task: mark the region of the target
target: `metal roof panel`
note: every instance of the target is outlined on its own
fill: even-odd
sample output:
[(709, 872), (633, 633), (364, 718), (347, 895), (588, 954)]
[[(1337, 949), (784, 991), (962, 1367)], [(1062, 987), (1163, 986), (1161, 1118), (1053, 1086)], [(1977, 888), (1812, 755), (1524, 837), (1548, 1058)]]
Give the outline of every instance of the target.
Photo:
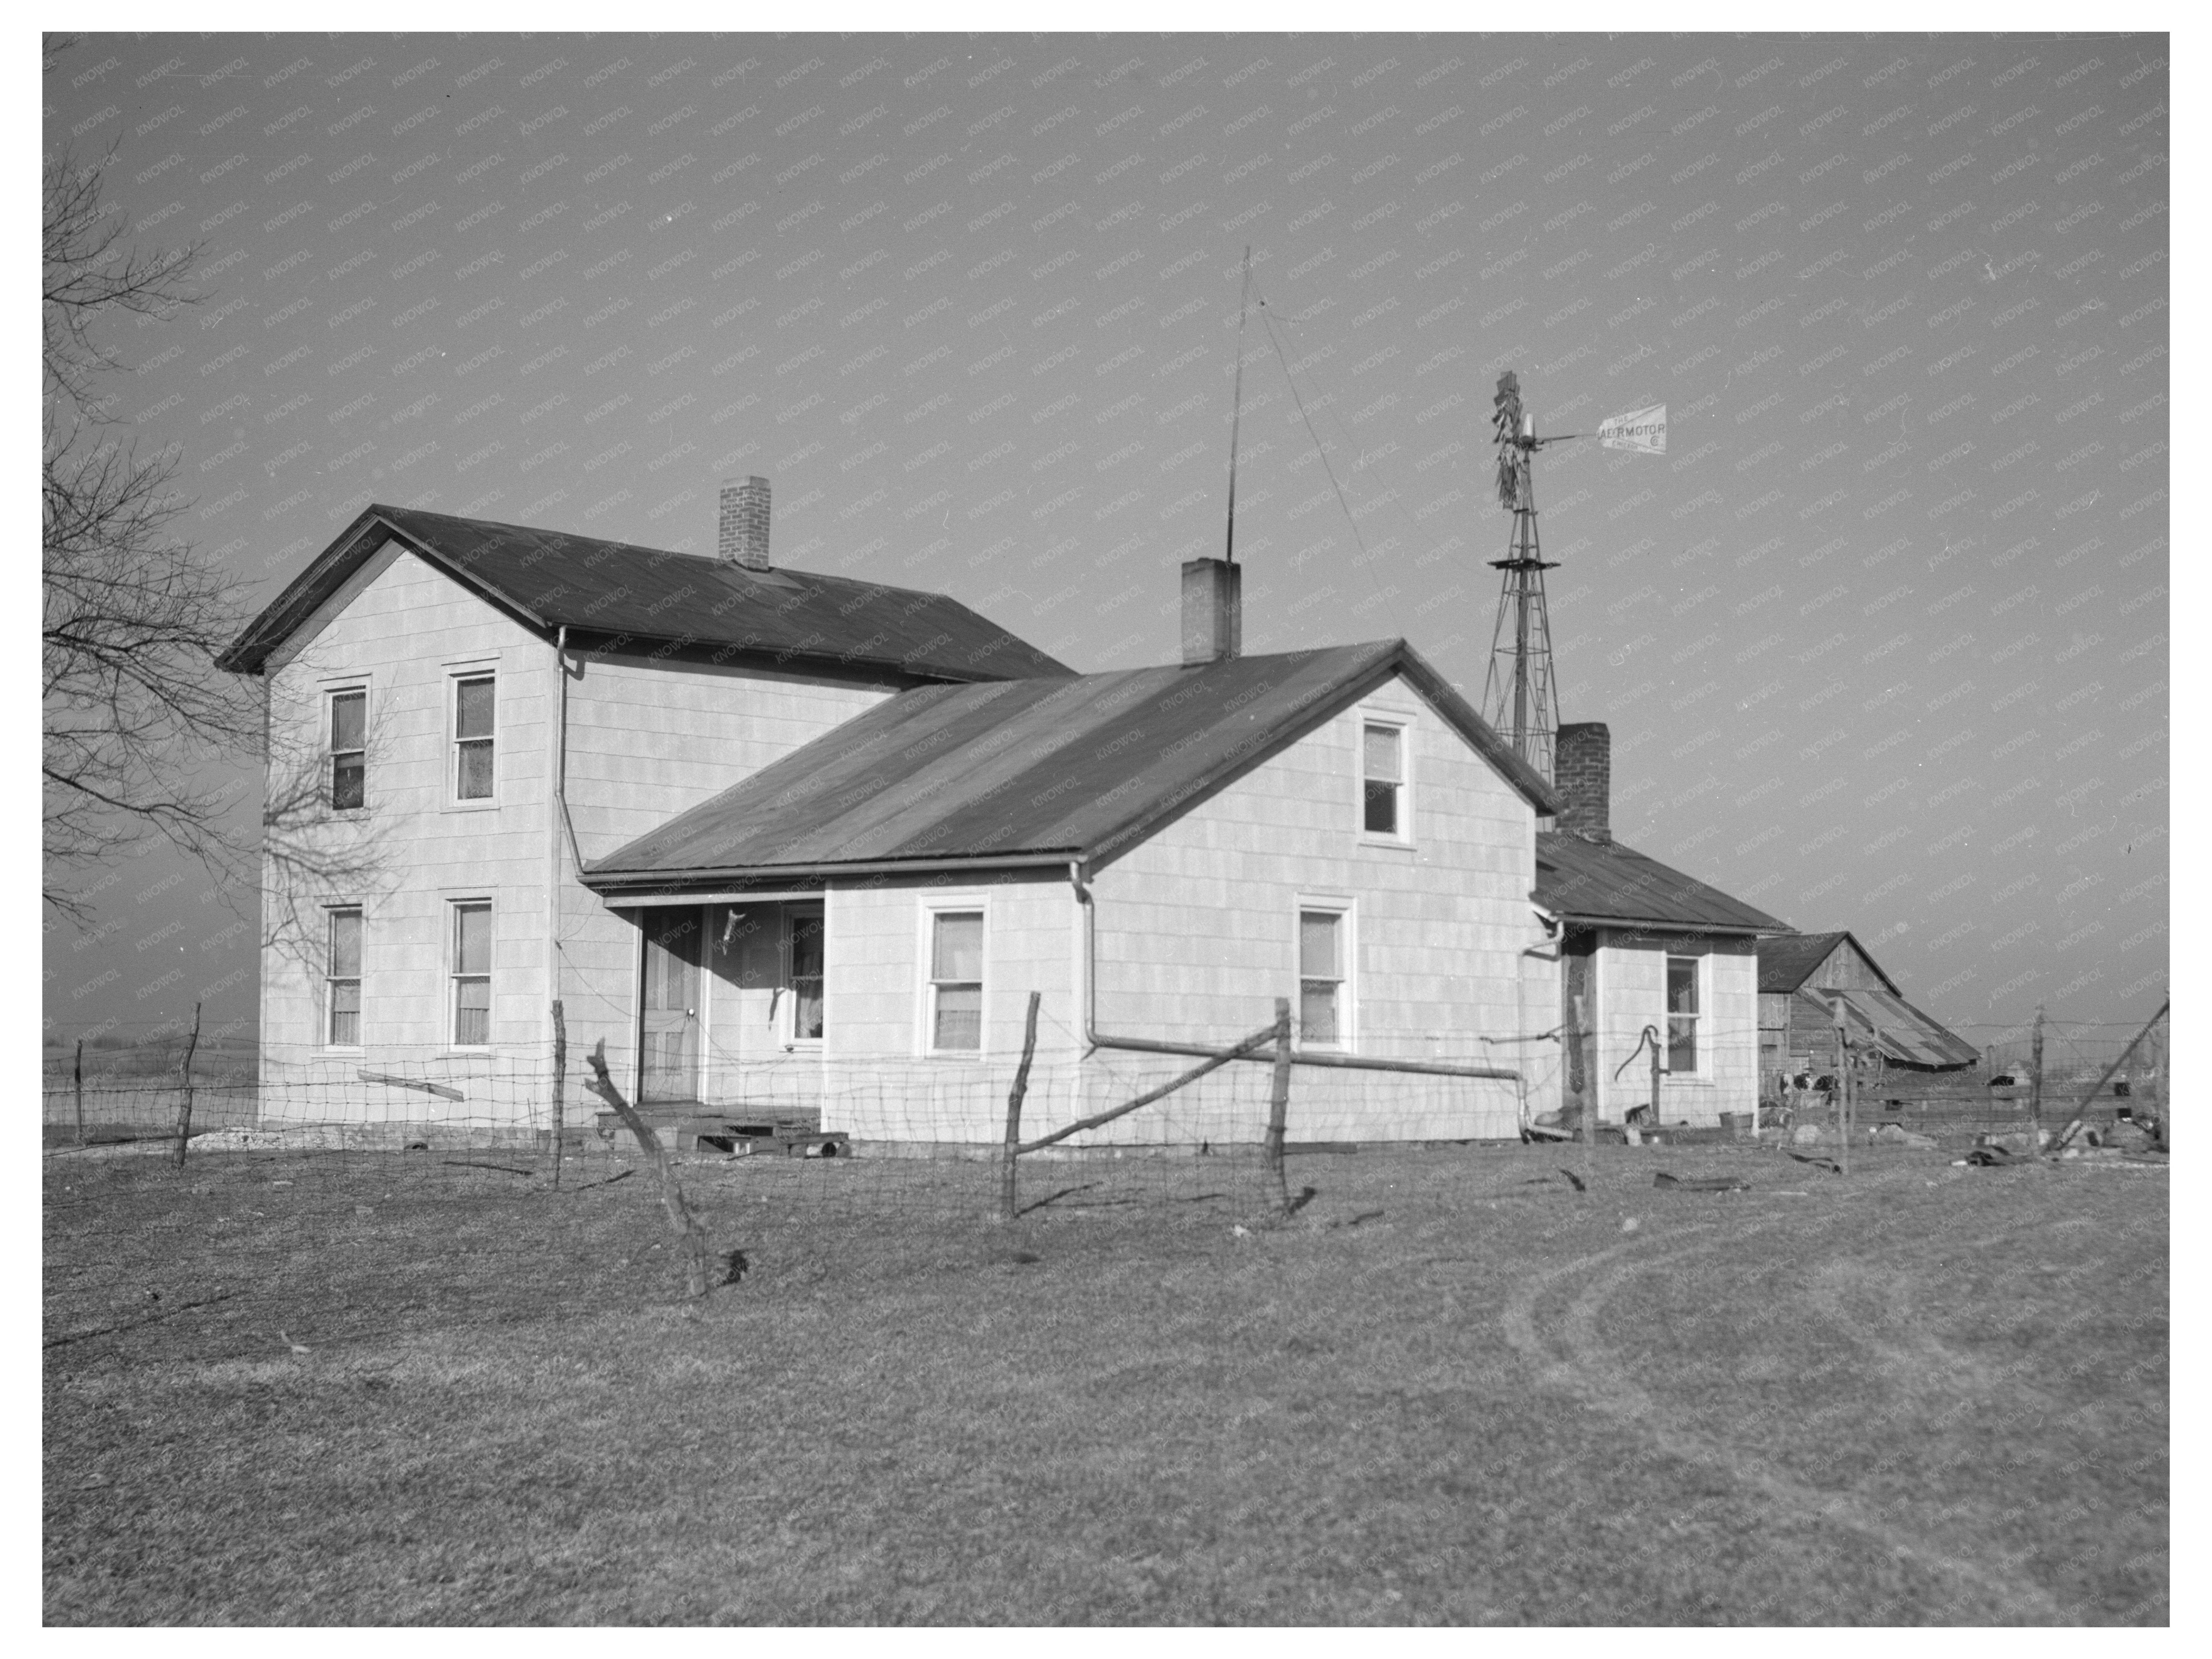
[(1895, 1061), (1917, 1070), (1958, 1070), (1974, 1064), (1980, 1057), (1978, 1049), (1895, 994), (1874, 987), (1841, 989), (1800, 989), (1795, 994), (1832, 1019), (1832, 999), (1841, 999), (1846, 1008), (1846, 1028), (1856, 1040), (1877, 1041), (1881, 1052)]
[(1743, 933), (1790, 933), (1789, 925), (1615, 841), (1591, 842), (1573, 832), (1544, 831), (1538, 833), (1536, 901), (1555, 913), (1577, 921)]
[[(1401, 640), (1297, 653), (1069, 678), (913, 690), (892, 697), (714, 798), (592, 864), (588, 877), (595, 886), (683, 877), (702, 879), (786, 866), (923, 859), (1109, 855), (1398, 672), (1418, 687), (1435, 673)], [(1550, 792), (1463, 703), (1441, 712), (1540, 810), (1549, 809)]]

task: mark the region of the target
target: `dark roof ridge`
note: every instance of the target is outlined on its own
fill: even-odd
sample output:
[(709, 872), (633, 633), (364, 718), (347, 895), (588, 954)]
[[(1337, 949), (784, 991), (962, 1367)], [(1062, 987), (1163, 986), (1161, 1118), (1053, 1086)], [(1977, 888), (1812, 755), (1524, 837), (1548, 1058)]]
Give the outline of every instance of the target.
[(848, 576), (796, 570), (754, 571), (704, 555), (373, 502), (259, 612), (216, 662), (227, 671), (255, 674), (382, 546), (395, 541), (522, 624), (550, 638), (566, 625), (585, 649), (645, 649), (672, 644), (725, 662), (738, 653), (919, 681), (974, 682), (1067, 676), (1066, 666), (947, 595)]

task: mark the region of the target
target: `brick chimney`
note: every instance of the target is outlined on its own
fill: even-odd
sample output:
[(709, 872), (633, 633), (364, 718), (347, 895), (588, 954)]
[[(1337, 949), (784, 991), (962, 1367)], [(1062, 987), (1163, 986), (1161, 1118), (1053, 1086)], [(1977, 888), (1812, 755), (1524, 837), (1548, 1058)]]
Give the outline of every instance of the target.
[(1241, 653), (1241, 568), (1226, 560), (1203, 556), (1182, 565), (1182, 659), (1186, 666), (1237, 658)]
[(717, 558), (754, 570), (769, 569), (770, 487), (768, 480), (757, 476), (725, 479), (720, 486), (719, 529), (716, 552)]
[(1610, 753), (1609, 728), (1601, 722), (1562, 724), (1558, 729), (1555, 757), (1555, 788), (1565, 803), (1557, 820), (1557, 828), (1595, 842), (1610, 842), (1609, 811)]

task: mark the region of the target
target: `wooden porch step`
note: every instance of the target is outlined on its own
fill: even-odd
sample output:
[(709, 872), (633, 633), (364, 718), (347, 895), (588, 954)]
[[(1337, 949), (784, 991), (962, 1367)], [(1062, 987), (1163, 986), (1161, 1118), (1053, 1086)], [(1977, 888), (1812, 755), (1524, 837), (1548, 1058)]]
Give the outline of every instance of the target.
[[(819, 1111), (805, 1108), (739, 1109), (720, 1112), (680, 1108), (645, 1109), (639, 1114), (674, 1152), (696, 1153), (703, 1148), (734, 1153), (742, 1149), (753, 1152), (811, 1152), (813, 1156), (849, 1156), (849, 1135), (844, 1132), (821, 1130)], [(619, 1114), (607, 1111), (596, 1114), (600, 1139), (611, 1141), (624, 1132)]]

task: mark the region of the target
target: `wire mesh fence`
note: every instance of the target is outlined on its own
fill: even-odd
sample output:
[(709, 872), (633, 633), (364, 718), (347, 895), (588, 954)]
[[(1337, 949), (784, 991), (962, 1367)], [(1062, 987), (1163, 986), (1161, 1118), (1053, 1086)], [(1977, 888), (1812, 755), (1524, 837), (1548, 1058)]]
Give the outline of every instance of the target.
[[(549, 1055), (386, 1053), (307, 1057), (235, 1048), (205, 1073), (131, 1056), (82, 1073), (50, 1054), (43, 1095), (50, 1347), (158, 1326), (168, 1341), (218, 1354), (402, 1328), (414, 1320), (543, 1321), (683, 1297), (659, 1160), (616, 1109)], [(915, 1249), (1015, 1236), (994, 1228), (1064, 1225), (1130, 1236), (1169, 1254), (1191, 1230), (1267, 1224), (1333, 1173), (1327, 1155), (1384, 1149), (1496, 1161), (1488, 1146), (1522, 1140), (1560, 1074), (1559, 1042), (1546, 1033), (1503, 1063), (1494, 1050), (1466, 1056), (1459, 1074), (1290, 1066), (1282, 1084), (1282, 1164), (1267, 1146), (1278, 1083), (1272, 1043), (1171, 1087), (1194, 1062), (1178, 1054), (1057, 1048), (1027, 1066), (1014, 1135), (1025, 1146), (1010, 1204), (1004, 1175), (1013, 1056), (979, 1063), (789, 1057), (729, 1071), (720, 1101), (645, 1101), (639, 1109), (726, 1282), (754, 1270), (836, 1278)], [(2166, 1115), (2164, 1017), (2148, 1029), (2046, 1021), (2041, 1091), (2033, 1087), (2033, 1031), (1974, 1031), (1990, 1064), (1941, 1074), (1880, 1066), (1860, 1082), (1858, 1132), (1894, 1122), (1955, 1146), (2028, 1126), (2038, 1096), (2044, 1126)], [(1820, 1091), (1787, 1092), (1780, 1126), (1829, 1121)], [(1154, 1092), (1143, 1108), (1085, 1128), (1086, 1121)]]
[[(199, 1054), (185, 1074), (175, 1040), (141, 1048), (85, 1052), (81, 1075), (70, 1049), (48, 1047), (41, 1094), (45, 1145), (171, 1152), (189, 1099), (191, 1156), (251, 1151), (346, 1153), (491, 1151), (587, 1158), (633, 1146), (605, 1104), (586, 1092), (586, 1068), (573, 1055), (563, 1069), (549, 1053), (380, 1049), (370, 1054), (264, 1050), (235, 1042)], [(708, 1100), (640, 1103), (674, 1130), (671, 1149), (682, 1156), (776, 1154), (956, 1160), (995, 1155), (1017, 1060), (852, 1060), (804, 1053), (717, 1067)], [(1955, 1027), (1982, 1052), (1982, 1063), (1946, 1073), (1885, 1065), (1860, 1094), (1870, 1106), (1936, 1123), (2007, 1127), (2024, 1120), (2039, 1094), (2047, 1111), (2087, 1100), (2093, 1110), (2123, 1116), (2165, 1107), (2167, 1037), (2164, 1018), (2152, 1026), (2052, 1019), (2044, 1023), (2040, 1090), (2034, 1077), (2032, 1024)], [(1292, 1142), (1387, 1144), (1515, 1139), (1559, 1089), (1564, 1060), (1557, 1031), (1514, 1039), (1509, 1046), (1428, 1043), (1424, 1063), (1511, 1073), (1510, 1079), (1297, 1066), (1288, 1134)], [(1267, 1128), (1268, 1055), (1261, 1052), (1176, 1091), (1143, 1111), (1073, 1139), (1061, 1156), (1163, 1154), (1258, 1145)], [(1157, 1087), (1188, 1066), (1188, 1059), (1102, 1048), (1082, 1054), (1063, 1030), (1030, 1068), (1023, 1111), (1024, 1138), (1031, 1139)], [(1662, 1078), (1661, 1121), (1718, 1123), (1712, 1103), (1734, 1091), (1802, 1116), (1832, 1091), (1832, 1067), (1818, 1062), (1748, 1077)], [(1607, 1120), (1649, 1097), (1648, 1054), (1606, 1077)], [(1753, 1034), (1727, 1032), (1711, 1022), (1703, 1038), (1718, 1054)], [(817, 1146), (793, 1143), (802, 1130), (827, 1138)]]

